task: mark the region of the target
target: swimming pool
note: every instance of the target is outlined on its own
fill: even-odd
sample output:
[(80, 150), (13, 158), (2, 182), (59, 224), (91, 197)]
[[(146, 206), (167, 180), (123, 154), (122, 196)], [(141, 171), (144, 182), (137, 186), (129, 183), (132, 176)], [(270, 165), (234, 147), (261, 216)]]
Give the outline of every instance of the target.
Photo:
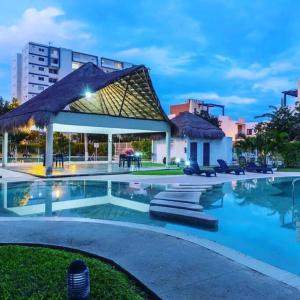
[(212, 240), (283, 269), (300, 275), (300, 226), (296, 226), (300, 216), (300, 182), (296, 189), (296, 204), (292, 206), (291, 191), (291, 183), (293, 178), (264, 178), (224, 183), (222, 187), (216, 188), (211, 192), (202, 195), (201, 202), (206, 212), (218, 218), (220, 223), (217, 231), (210, 231), (197, 227), (188, 226), (154, 219), (149, 216), (149, 203), (155, 194), (165, 189), (164, 185), (140, 185), (142, 184), (91, 180), (69, 180), (33, 181), (6, 183), (1, 183), (0, 216), (51, 216), (64, 217), (68, 216), (123, 221), (158, 226), (190, 234), (195, 236)]

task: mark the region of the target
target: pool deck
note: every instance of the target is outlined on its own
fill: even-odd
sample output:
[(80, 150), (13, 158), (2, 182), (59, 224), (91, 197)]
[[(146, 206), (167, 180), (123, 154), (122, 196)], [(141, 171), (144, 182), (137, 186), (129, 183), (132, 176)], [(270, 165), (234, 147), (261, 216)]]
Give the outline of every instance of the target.
[(300, 299), (300, 290), (273, 279), (205, 248), (194, 242), (170, 234), (147, 229), (145, 225), (140, 227), (123, 224), (119, 222), (92, 221), (76, 219), (29, 219), (25, 220), (14, 218), (0, 218), (0, 225), (1, 243), (18, 243), (48, 245), (71, 248), (87, 252), (113, 261), (130, 273), (162, 299), (271, 299)]

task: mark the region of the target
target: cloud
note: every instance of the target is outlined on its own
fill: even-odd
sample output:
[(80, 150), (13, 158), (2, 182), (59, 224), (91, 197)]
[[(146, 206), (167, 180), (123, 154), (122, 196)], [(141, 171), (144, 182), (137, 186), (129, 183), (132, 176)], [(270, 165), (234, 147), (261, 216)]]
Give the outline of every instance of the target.
[(269, 64), (268, 66), (264, 67), (259, 64), (255, 63), (250, 65), (246, 68), (242, 68), (240, 67), (234, 66), (230, 69), (227, 71), (226, 76), (228, 79), (236, 79), (255, 80), (265, 78), (268, 76), (273, 76), (283, 72), (290, 71), (294, 69), (294, 63), (293, 65), (290, 61), (282, 60), (283, 61), (278, 60), (280, 61), (275, 61)]
[(244, 68), (234, 67), (227, 72), (226, 77), (229, 79), (239, 79), (254, 80), (259, 79), (265, 77), (269, 74), (270, 71), (269, 68), (263, 68), (256, 64), (252, 64), (254, 65), (250, 65), (249, 68)]
[(0, 58), (11, 56), (15, 52), (20, 51), (26, 42), (33, 41), (44, 43), (48, 43), (50, 41), (54, 41), (57, 45), (74, 42), (74, 40), (87, 40), (91, 38), (91, 36), (85, 29), (86, 25), (84, 23), (74, 20), (66, 20), (61, 18), (65, 15), (64, 10), (54, 7), (47, 7), (47, 8), (40, 10), (33, 8), (26, 9), (17, 22), (8, 26), (0, 25), (0, 41), (1, 47), (0, 54)]
[(210, 92), (193, 92), (189, 93), (183, 94), (176, 96), (176, 99), (181, 100), (191, 99), (195, 99), (212, 100), (220, 103), (224, 105), (236, 104), (238, 105), (247, 104), (251, 104), (256, 102), (256, 98), (247, 97), (243, 97), (235, 95), (225, 96), (219, 95), (218, 93)]
[(132, 48), (118, 52), (116, 56), (123, 60), (127, 60), (145, 64), (152, 69), (154, 72), (166, 75), (175, 75), (179, 73), (185, 72), (188, 70), (187, 65), (191, 62), (193, 55), (192, 53), (188, 52), (178, 55), (172, 49), (160, 47), (152, 46), (153, 47)]
[(258, 89), (264, 92), (270, 92), (279, 93), (285, 90), (294, 85), (294, 83), (290, 80), (288, 78), (280, 77), (272, 77), (267, 79), (266, 79), (256, 83), (253, 85), (253, 89)]

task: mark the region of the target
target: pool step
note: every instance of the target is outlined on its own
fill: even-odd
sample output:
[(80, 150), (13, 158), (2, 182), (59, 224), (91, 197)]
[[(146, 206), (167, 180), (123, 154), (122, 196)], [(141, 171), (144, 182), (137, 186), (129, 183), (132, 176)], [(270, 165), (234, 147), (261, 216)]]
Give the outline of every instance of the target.
[(169, 186), (169, 188), (178, 189), (203, 189), (210, 190), (214, 187), (211, 185), (202, 185), (196, 184), (198, 185), (194, 184), (173, 184)]
[(154, 199), (164, 200), (175, 201), (186, 203), (190, 203), (199, 204), (200, 199), (201, 195), (201, 192), (185, 192), (187, 193), (181, 192), (160, 192), (154, 196)]
[(202, 205), (190, 203), (185, 203), (176, 201), (162, 200), (156, 199), (150, 201), (150, 205), (153, 206), (169, 207), (173, 208), (184, 209), (195, 211), (202, 211), (203, 209)]
[(217, 226), (219, 221), (215, 218), (204, 213), (190, 210), (174, 208), (155, 206), (151, 205), (149, 210), (151, 215), (158, 218), (179, 221), (188, 223), (212, 228)]
[(206, 192), (206, 189), (202, 188), (189, 189), (185, 188), (184, 189), (180, 188), (166, 188), (166, 190), (164, 191), (169, 192), (178, 192), (180, 193), (185, 192), (189, 193), (192, 192)]

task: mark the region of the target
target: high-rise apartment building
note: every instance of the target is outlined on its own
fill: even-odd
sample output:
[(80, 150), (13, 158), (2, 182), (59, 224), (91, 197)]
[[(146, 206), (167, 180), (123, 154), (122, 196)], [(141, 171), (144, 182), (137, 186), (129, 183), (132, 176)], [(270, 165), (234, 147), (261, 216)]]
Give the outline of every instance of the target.
[(21, 53), (17, 54), (13, 61), (12, 70), (12, 96), (24, 102), (30, 99), (41, 92), (85, 63), (91, 62), (97, 65), (106, 72), (110, 72), (123, 69), (133, 66), (133, 64), (79, 52), (74, 51), (70, 49), (55, 47), (51, 45), (47, 45), (31, 42), (26, 44)]

